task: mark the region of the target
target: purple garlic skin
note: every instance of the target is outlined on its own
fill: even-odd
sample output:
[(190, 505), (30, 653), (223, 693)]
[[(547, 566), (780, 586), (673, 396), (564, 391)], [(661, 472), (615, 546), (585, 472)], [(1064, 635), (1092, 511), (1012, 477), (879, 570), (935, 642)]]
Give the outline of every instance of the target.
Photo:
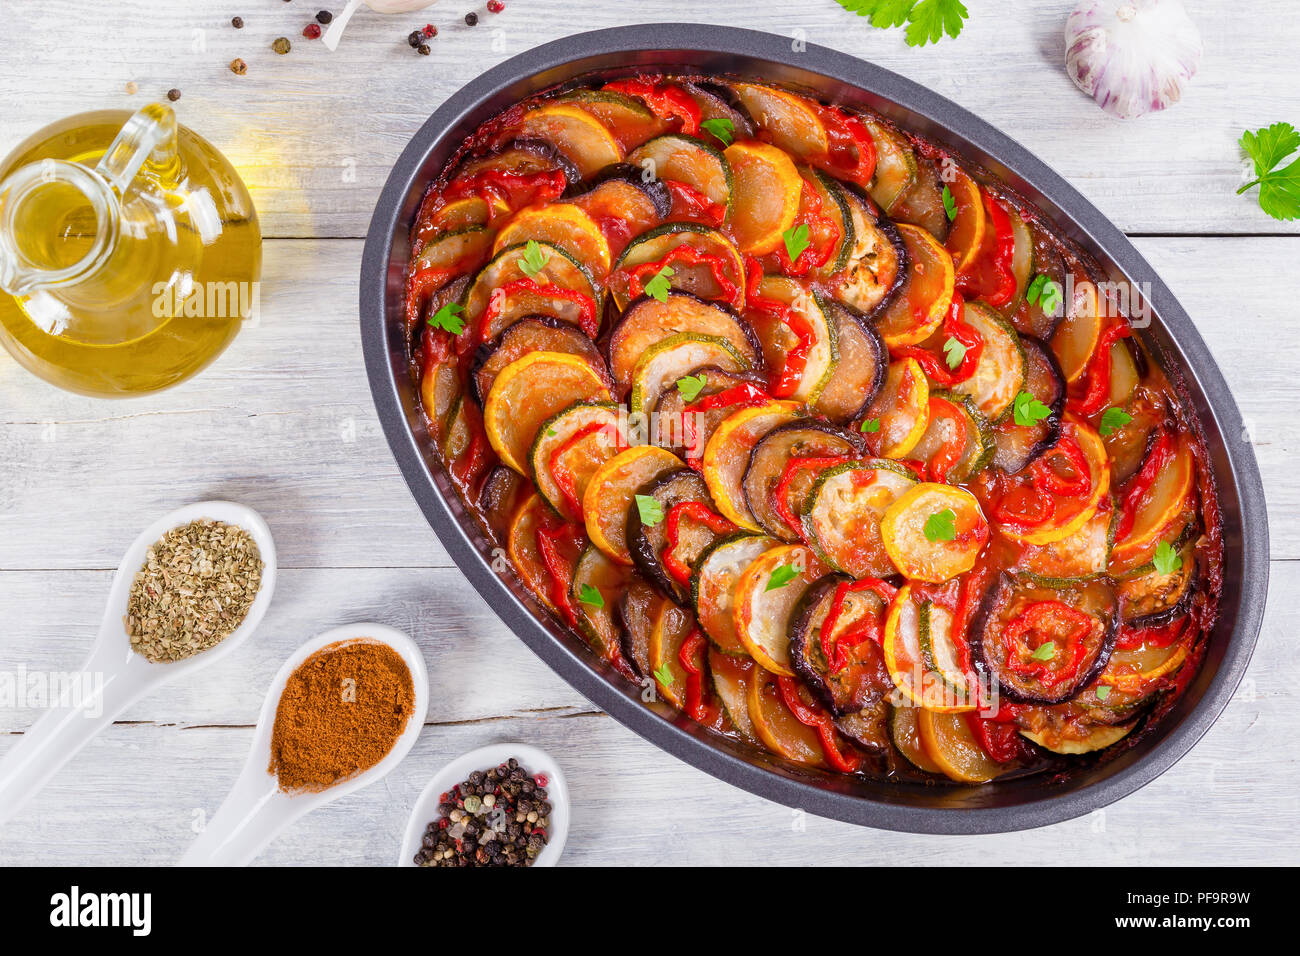
[(1077, 87), (1091, 96), (1107, 112), (1125, 120), (1163, 109), (1177, 102), (1198, 68), (1203, 49), (1200, 35), (1180, 0), (1083, 0), (1069, 17), (1065, 29), (1067, 71)]

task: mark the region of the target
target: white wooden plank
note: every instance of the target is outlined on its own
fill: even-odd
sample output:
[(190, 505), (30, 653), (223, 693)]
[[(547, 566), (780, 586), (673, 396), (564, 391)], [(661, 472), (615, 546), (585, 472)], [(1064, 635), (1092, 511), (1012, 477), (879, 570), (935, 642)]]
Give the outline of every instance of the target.
[[(229, 351), (204, 374), (166, 394), (112, 403), (68, 395), (41, 384), (2, 355), (0, 358), (0, 568), (111, 568), (146, 521), (181, 504), (211, 496), (239, 499), (263, 511), (278, 535), (283, 567), (449, 566), (449, 560), (419, 513), (399, 476), (378, 425), (362, 366), (355, 312), (359, 241), (267, 241), (261, 324), (244, 330)], [(1297, 251), (1296, 239), (1284, 238), (1184, 238), (1143, 238), (1138, 244), (1191, 313), (1228, 378), (1251, 427), (1273, 515), (1273, 555), (1300, 559), (1300, 526), (1285, 517), (1300, 511), (1300, 480), (1290, 462), (1300, 423), (1284, 410), (1300, 407), (1300, 356), (1294, 349), (1260, 347), (1293, 337), (1290, 308), (1279, 302), (1278, 277), (1289, 273)]]
[[(1023, 143), (1073, 182), (1124, 230), (1142, 232), (1298, 232), (1300, 223), (1275, 223), (1234, 191), (1244, 180), (1236, 141), (1242, 131), (1300, 115), (1300, 86), (1279, 79), (1293, 75), (1290, 0), (1230, 4), (1199, 0), (1187, 4), (1207, 43), (1201, 70), (1181, 104), (1159, 115), (1128, 122), (1111, 119), (1074, 88), (1063, 70), (1063, 25), (1071, 5), (1057, 0), (1024, 0), (1014, 5), (970, 2), (971, 18), (960, 38), (917, 50), (904, 46), (901, 30), (879, 31), (827, 0), (793, 4), (780, 0), (648, 0), (575, 4), (569, 0), (513, 0), (499, 17), (481, 12), (481, 25), (471, 29), (460, 20), (468, 5), (444, 4), (405, 18), (358, 14), (336, 54), (299, 35), (313, 8), (303, 4), (231, 4), (225, 0), (119, 0), (88, 24), (86, 5), (72, 0), (0, 1), (6, 47), (23, 53), (0, 58), (0, 155), (47, 122), (91, 108), (134, 108), (178, 86), (180, 118), (214, 142), (239, 165), (255, 194), (268, 236), (362, 236), (380, 188), (399, 151), (432, 110), (478, 72), (542, 42), (581, 31), (634, 23), (684, 21), (741, 25), (826, 45), (895, 70), (955, 100)], [(430, 57), (419, 57), (405, 44), (405, 33), (428, 20), (441, 29)], [(279, 34), (292, 38), (293, 52), (277, 57), (268, 47)], [(248, 75), (236, 77), (226, 66), (236, 56), (248, 61)], [(239, 32), (228, 26), (232, 11), (240, 11), (248, 26)], [(123, 91), (128, 81), (140, 84), (133, 98)]]

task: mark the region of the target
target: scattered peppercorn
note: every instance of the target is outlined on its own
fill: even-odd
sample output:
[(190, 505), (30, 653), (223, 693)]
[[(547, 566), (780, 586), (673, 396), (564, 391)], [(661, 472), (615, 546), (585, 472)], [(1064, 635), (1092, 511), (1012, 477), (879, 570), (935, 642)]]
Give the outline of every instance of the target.
[(237, 75), (245, 75), (247, 71), (247, 63), (241, 58), (237, 58), (230, 62), (230, 70)]
[(465, 15), (464, 21), (466, 25), (472, 27), (478, 24), (479, 19), (477, 13), (471, 12)]
[(495, 14), (500, 13), (505, 9), (505, 4), (504, 0), (488, 0), (486, 7), (488, 11)]
[(407, 42), (413, 48), (418, 48), (423, 41), (423, 33), (419, 30), (415, 30), (408, 35)]
[(129, 95), (135, 95), (138, 91), (139, 88), (137, 83), (133, 81), (129, 81), (125, 86), (125, 92)]
[(307, 24), (303, 31), (303, 36), (309, 39), (316, 39), (320, 37), (322, 32), (319, 24), (314, 22)]
[(245, 25), (242, 17), (236, 16), (232, 18), (231, 23), (232, 27), (236, 29), (242, 29)]
[(333, 19), (333, 15), (330, 11), (322, 10), (316, 14), (316, 20), (323, 25), (327, 25), (331, 23)]
[(182, 95), (180, 90), (176, 88), (172, 88), (167, 92), (167, 97), (170, 101), (175, 102), (179, 100)]
[(423, 56), (427, 56), (431, 54), (431, 48), (426, 44), (422, 44), (417, 47), (417, 52)]
[(422, 31), (424, 37), (429, 38), (437, 37), (438, 32), (437, 27), (432, 24), (426, 24)]
[(484, 866), (525, 867), (532, 865), (547, 844), (552, 807), (545, 787), (535, 781), (546, 779), (544, 775), (530, 776), (514, 757), (486, 771), (474, 771), (460, 784), (439, 796), (439, 819), (428, 824), (413, 862), (420, 866), (466, 867)]
[(285, 37), (280, 37), (273, 41), (272, 46), (273, 51), (280, 55), (284, 55), (290, 52), (291, 46), (290, 41)]

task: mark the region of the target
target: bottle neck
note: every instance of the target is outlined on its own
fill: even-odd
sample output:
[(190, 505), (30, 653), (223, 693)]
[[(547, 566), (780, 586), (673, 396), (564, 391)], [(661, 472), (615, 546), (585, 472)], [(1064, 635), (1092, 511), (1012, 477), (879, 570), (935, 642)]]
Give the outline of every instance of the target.
[(110, 184), (102, 175), (81, 165), (60, 160), (45, 159), (19, 169), (0, 184), (0, 288), (16, 297), (82, 282), (100, 269), (113, 253), (120, 231), (120, 203)]

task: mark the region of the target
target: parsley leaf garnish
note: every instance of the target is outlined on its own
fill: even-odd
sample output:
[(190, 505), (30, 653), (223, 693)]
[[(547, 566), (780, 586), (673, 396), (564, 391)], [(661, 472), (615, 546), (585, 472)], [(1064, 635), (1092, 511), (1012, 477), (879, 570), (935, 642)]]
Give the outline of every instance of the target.
[(1101, 685), (1096, 688), (1095, 693), (1098, 700), (1105, 701), (1109, 697), (1112, 690), (1112, 687), (1108, 685)]
[(660, 684), (667, 687), (672, 684), (673, 678), (672, 672), (669, 666), (668, 662), (664, 662), (659, 668), (653, 671), (653, 675)]
[(1048, 642), (1041, 645), (1032, 653), (1031, 657), (1036, 660), (1043, 661), (1049, 661), (1053, 660), (1056, 654), (1056, 645), (1052, 642)]
[(658, 500), (649, 495), (635, 494), (635, 503), (641, 520), (644, 525), (653, 526), (664, 520), (664, 512), (662, 506)]
[(1170, 575), (1182, 567), (1182, 558), (1168, 541), (1162, 539), (1157, 546), (1153, 560), (1154, 567), (1159, 575)]
[(454, 335), (460, 335), (464, 329), (464, 319), (460, 316), (463, 306), (459, 303), (449, 302), (438, 309), (436, 313), (429, 319), (429, 324), (434, 327), (442, 329)]
[(772, 571), (768, 581), (764, 588), (765, 592), (774, 590), (784, 586), (798, 576), (798, 570), (792, 565), (780, 565)]
[(954, 337), (950, 336), (944, 343), (943, 348), (946, 358), (946, 362), (950, 370), (955, 370), (960, 366), (967, 352), (967, 347)]
[(1123, 409), (1115, 405), (1104, 410), (1099, 423), (1099, 433), (1104, 437), (1112, 434), (1132, 421), (1132, 416)]
[(932, 514), (926, 519), (923, 529), (926, 539), (932, 543), (953, 541), (956, 536), (955, 520), (956, 516), (953, 509), (949, 508)]
[(693, 375), (687, 375), (677, 380), (676, 385), (679, 392), (686, 402), (693, 402), (698, 396), (707, 381), (705, 374)]
[(1062, 292), (1060, 284), (1042, 272), (1034, 276), (1026, 290), (1026, 299), (1031, 304), (1038, 303), (1043, 312), (1048, 315), (1055, 315), (1061, 303)]
[(549, 253), (540, 246), (536, 240), (528, 240), (519, 263), (521, 271), (529, 278), (534, 278), (546, 264), (550, 257)]
[(579, 596), (579, 601), (584, 604), (597, 608), (603, 608), (605, 603), (604, 599), (600, 591), (592, 585), (588, 583), (583, 583), (580, 589)]
[(865, 419), (860, 426), (861, 433), (879, 433), (881, 425), (879, 418)]
[(675, 275), (675, 270), (670, 266), (665, 265), (644, 285), (645, 293), (661, 302), (667, 302), (670, 285), (670, 279)]
[(1016, 397), (1013, 404), (1013, 413), (1014, 423), (1018, 426), (1031, 426), (1050, 416), (1052, 412), (1051, 408), (1037, 399), (1027, 391), (1022, 391)]
[(930, 42), (938, 42), (945, 34), (955, 38), (960, 33), (969, 14), (961, 0), (836, 0), (843, 8), (860, 16), (869, 17), (872, 25), (879, 28), (897, 27), (907, 24), (906, 41), (909, 46), (923, 46)]
[(802, 252), (810, 245), (810, 229), (806, 223), (800, 223), (786, 230), (782, 234), (788, 256), (792, 263), (797, 261)]
[(955, 220), (958, 211), (955, 199), (949, 186), (945, 185), (942, 192), (942, 198), (945, 211), (950, 222)]
[(724, 117), (717, 117), (702, 121), (699, 126), (718, 140), (725, 146), (730, 145), (734, 137), (734, 124), (731, 119)]
[(1256, 178), (1239, 189), (1238, 195), (1259, 184), (1259, 203), (1264, 212), (1278, 220), (1291, 220), (1300, 218), (1300, 158), (1280, 169), (1274, 168), (1300, 148), (1300, 133), (1291, 124), (1280, 122), (1265, 128), (1243, 134), (1239, 142), (1241, 147), (1253, 161)]

